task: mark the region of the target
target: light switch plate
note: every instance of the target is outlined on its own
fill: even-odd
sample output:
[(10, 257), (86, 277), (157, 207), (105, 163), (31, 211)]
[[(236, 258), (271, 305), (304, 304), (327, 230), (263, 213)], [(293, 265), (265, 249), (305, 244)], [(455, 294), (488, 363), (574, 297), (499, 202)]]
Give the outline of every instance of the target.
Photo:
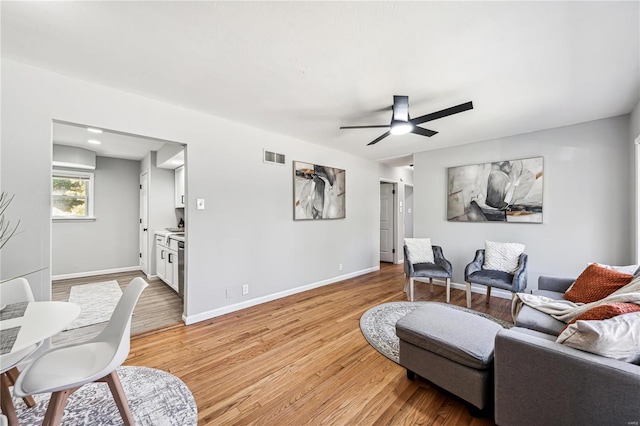
[(203, 199), (197, 199), (197, 209), (200, 210), (204, 210), (205, 208), (205, 200)]

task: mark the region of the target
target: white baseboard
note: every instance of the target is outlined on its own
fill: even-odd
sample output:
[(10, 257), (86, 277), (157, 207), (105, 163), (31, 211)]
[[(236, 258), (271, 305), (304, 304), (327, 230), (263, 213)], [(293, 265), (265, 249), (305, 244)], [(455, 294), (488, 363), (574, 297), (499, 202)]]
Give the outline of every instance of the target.
[(183, 321), (188, 325), (203, 321), (237, 311), (261, 304), (316, 288), (331, 284), (347, 279), (359, 276), (372, 272), (378, 271), (381, 267), (374, 267), (338, 276), (325, 280), (298, 287), (272, 294), (230, 305), (189, 316), (183, 316)]
[(68, 274), (64, 274), (52, 276), (52, 281), (58, 280), (76, 278), (88, 277), (100, 275), (137, 271), (140, 270), (140, 265), (126, 267), (120, 268), (116, 268), (105, 270), (93, 271), (74, 273)]
[[(505, 290), (500, 289), (492, 288), (491, 297), (496, 297), (506, 299), (512, 299), (512, 293)], [(472, 293), (486, 294), (487, 290), (487, 286), (476, 285), (472, 284), (471, 289)], [(466, 291), (466, 284), (462, 284), (451, 282), (451, 288), (457, 289), (461, 290)], [(434, 285), (445, 286), (447, 282), (434, 279), (433, 283)], [(418, 281), (417, 279), (414, 280)]]

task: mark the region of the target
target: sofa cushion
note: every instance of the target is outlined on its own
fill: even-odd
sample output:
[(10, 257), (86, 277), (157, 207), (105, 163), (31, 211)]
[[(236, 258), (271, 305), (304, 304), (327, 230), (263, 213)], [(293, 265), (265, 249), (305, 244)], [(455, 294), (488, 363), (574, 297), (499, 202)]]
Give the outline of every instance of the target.
[(518, 269), (520, 257), (524, 252), (525, 246), (519, 243), (505, 243), (501, 242), (485, 241), (485, 255), (483, 269), (500, 271), (512, 274)]
[(521, 327), (537, 331), (554, 336), (558, 336), (566, 326), (565, 323), (554, 318), (550, 315), (526, 305), (524, 305), (519, 312), (515, 323), (516, 327)]
[(473, 273), (468, 276), (469, 281), (477, 284), (510, 290), (511, 290), (513, 286), (512, 284), (514, 275), (503, 271), (487, 270), (481, 270)]
[(589, 303), (600, 300), (608, 296), (612, 293), (628, 284), (633, 279), (633, 275), (607, 269), (596, 264), (590, 264), (577, 279), (573, 285), (568, 289), (564, 296), (565, 299), (576, 303)]
[(493, 359), (495, 335), (504, 327), (491, 320), (471, 313), (436, 304), (429, 304), (416, 309), (399, 320), (396, 324), (396, 334), (400, 339), (433, 353), (466, 366), (479, 370), (486, 369), (491, 366)]
[(631, 265), (619, 266), (609, 265), (593, 262), (595, 263), (589, 263), (589, 265), (592, 264), (596, 264), (607, 269), (613, 270), (627, 274), (636, 275), (637, 272), (640, 271), (639, 265)]
[(556, 342), (584, 351), (619, 360), (634, 363), (640, 363), (640, 311), (616, 316), (602, 321), (588, 320), (579, 320), (569, 325), (558, 337)]
[(407, 250), (410, 264), (427, 263), (434, 263), (434, 258), (432, 246), (430, 238), (405, 238), (404, 240)]

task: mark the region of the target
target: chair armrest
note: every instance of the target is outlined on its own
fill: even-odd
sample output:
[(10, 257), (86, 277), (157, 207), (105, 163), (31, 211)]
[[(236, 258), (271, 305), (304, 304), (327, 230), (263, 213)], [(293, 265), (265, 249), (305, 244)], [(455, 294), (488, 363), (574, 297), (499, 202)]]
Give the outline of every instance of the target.
[(404, 254), (404, 272), (407, 276), (411, 277), (413, 275), (414, 271), (413, 264), (411, 264), (410, 260), (409, 262), (408, 249), (406, 245), (403, 246)]
[(452, 277), (452, 264), (445, 258), (441, 247), (433, 245), (432, 248), (434, 256), (434, 263), (446, 270), (450, 277)]
[(544, 276), (538, 277), (538, 289), (563, 293), (575, 282), (575, 278)]
[(556, 343), (543, 333), (521, 332), (514, 328), (509, 330), (500, 330), (495, 341), (495, 422), (502, 425), (581, 424), (627, 424), (640, 420), (640, 405), (636, 402), (640, 384), (640, 366), (607, 358), (581, 351)]
[(464, 276), (466, 281), (468, 282), (468, 277), (473, 273), (482, 270), (482, 266), (484, 262), (484, 249), (480, 249), (476, 251), (474, 260), (465, 267), (465, 272)]
[(519, 259), (519, 263), (518, 267), (514, 273), (512, 283), (513, 293), (522, 292), (526, 289), (527, 285), (527, 272), (528, 254), (522, 253)]

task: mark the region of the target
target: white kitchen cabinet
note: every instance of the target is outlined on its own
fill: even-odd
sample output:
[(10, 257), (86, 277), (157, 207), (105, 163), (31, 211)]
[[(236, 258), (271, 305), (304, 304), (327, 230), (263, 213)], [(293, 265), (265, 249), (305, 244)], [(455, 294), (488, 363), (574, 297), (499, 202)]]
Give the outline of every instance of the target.
[(156, 235), (156, 272), (157, 276), (171, 287), (174, 291), (178, 292), (178, 264), (177, 241), (170, 239), (167, 246), (166, 236)]
[(181, 166), (175, 169), (175, 208), (185, 208), (185, 173), (184, 166)]

